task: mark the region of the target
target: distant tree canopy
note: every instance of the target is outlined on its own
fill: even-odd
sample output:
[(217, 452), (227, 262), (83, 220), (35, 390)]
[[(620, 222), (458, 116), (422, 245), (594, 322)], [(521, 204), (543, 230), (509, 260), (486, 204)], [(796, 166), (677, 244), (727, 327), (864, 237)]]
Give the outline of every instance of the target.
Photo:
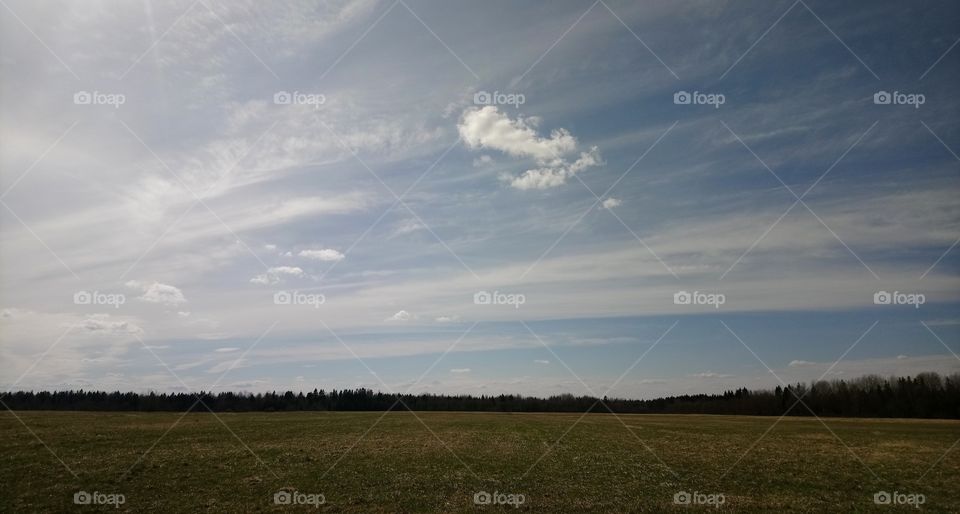
[(252, 393), (150, 393), (83, 391), (15, 391), (0, 394), (3, 405), (13, 410), (154, 411), (210, 410), (221, 412), (268, 411), (381, 411), (392, 410), (514, 412), (682, 413), (790, 416), (880, 417), (960, 419), (960, 373), (943, 377), (936, 373), (921, 373), (914, 377), (881, 377), (872, 375), (850, 380), (817, 381), (808, 385), (800, 383), (770, 390), (750, 390), (742, 388), (721, 393), (674, 396), (647, 400), (598, 398), (565, 394), (543, 398), (515, 395), (490, 396), (382, 393), (363, 388), (325, 391)]

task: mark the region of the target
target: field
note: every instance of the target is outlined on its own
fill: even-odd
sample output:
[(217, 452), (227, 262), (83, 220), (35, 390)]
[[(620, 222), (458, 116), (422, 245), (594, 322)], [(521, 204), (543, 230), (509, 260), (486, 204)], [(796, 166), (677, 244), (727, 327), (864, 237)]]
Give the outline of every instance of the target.
[[(580, 414), (439, 413), (229, 413), (217, 414), (140, 413), (17, 412), (29, 430), (8, 411), (0, 416), (0, 512), (17, 512), (86, 510), (148, 512), (256, 512), (260, 511), (363, 512), (480, 512), (484, 511), (595, 512), (646, 512), (706, 510), (718, 502), (722, 510), (745, 512), (882, 512), (907, 509), (874, 504), (875, 492), (900, 492), (899, 501), (923, 498), (922, 510), (934, 512), (960, 511), (960, 446), (943, 456), (960, 437), (960, 423), (954, 421), (826, 419), (827, 428), (815, 419), (785, 419), (764, 435), (777, 418), (718, 416), (588, 414), (572, 429)], [(274, 505), (274, 494), (281, 491), (298, 494), (289, 498), (301, 506)], [(90, 506), (74, 505), (76, 492), (99, 493)], [(496, 493), (490, 505), (474, 505), (477, 492)], [(694, 505), (675, 505), (674, 496), (688, 492)], [(123, 504), (109, 505), (109, 494), (123, 494)]]

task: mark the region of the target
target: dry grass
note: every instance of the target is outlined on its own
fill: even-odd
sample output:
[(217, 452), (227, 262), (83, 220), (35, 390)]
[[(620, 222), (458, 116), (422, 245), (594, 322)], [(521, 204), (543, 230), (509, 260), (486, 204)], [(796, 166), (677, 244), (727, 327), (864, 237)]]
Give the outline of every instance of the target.
[(580, 414), (417, 413), (437, 437), (408, 412), (390, 413), (358, 443), (360, 437), (381, 413), (252, 413), (219, 415), (243, 444), (210, 414), (189, 414), (135, 466), (138, 460), (181, 415), (176, 413), (94, 413), (26, 412), (18, 414), (80, 478), (76, 479), (9, 412), (0, 416), (0, 484), (0, 512), (63, 511), (73, 509), (73, 493), (80, 490), (125, 494), (126, 502), (119, 510), (142, 512), (242, 512), (298, 510), (273, 504), (273, 494), (283, 489), (324, 495), (327, 501), (320, 512), (471, 512), (514, 508), (474, 506), (473, 494), (482, 491), (525, 494), (521, 511), (659, 512), (684, 509), (673, 504), (673, 494), (682, 491), (724, 494), (724, 510), (767, 512), (882, 512), (890, 509), (873, 505), (873, 493), (880, 490), (925, 494), (924, 511), (956, 512), (960, 505), (960, 447), (927, 471), (960, 436), (960, 423), (954, 421), (826, 419), (842, 443), (814, 419), (785, 418), (747, 453), (775, 417), (633, 415), (620, 416), (627, 427), (611, 415), (591, 414), (553, 446)]

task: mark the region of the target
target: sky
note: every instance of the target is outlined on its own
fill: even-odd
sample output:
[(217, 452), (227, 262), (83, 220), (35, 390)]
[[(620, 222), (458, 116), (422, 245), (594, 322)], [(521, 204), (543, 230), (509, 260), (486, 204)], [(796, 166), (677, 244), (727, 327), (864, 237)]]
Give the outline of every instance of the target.
[(0, 8), (0, 380), (3, 389), (57, 389), (257, 391), (363, 387), (396, 392), (547, 395), (565, 393), (638, 398), (861, 376), (960, 372), (960, 131), (956, 85), (960, 76), (960, 8), (952, 2), (872, 2), (860, 5), (815, 0), (727, 2), (447, 2), (416, 0), (301, 2), (39, 2), (2, 0)]

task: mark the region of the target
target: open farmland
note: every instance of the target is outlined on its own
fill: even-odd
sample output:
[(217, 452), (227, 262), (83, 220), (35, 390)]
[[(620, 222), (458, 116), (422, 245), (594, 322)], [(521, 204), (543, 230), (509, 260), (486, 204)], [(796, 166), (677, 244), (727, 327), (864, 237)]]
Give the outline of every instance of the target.
[[(675, 504), (675, 494), (689, 493), (691, 502), (719, 502), (722, 510), (760, 512), (884, 512), (892, 508), (874, 503), (875, 492), (899, 492), (901, 501), (922, 496), (924, 511), (955, 512), (960, 504), (960, 451), (948, 451), (960, 437), (960, 422), (931, 420), (831, 419), (785, 418), (768, 432), (776, 417), (666, 415), (607, 415), (476, 413), (220, 413), (147, 413), (17, 412), (23, 424), (9, 411), (0, 416), (0, 512), (96, 510), (97, 506), (75, 506), (74, 495), (81, 491), (100, 494), (91, 503), (123, 497), (120, 512), (235, 512), (305, 510), (302, 506), (275, 505), (274, 494), (286, 490), (292, 504), (298, 501), (320, 512), (471, 512), (512, 510), (548, 512), (652, 512), (699, 508)], [(490, 499), (491, 505), (476, 505), (475, 496), (484, 492), (499, 495)]]

